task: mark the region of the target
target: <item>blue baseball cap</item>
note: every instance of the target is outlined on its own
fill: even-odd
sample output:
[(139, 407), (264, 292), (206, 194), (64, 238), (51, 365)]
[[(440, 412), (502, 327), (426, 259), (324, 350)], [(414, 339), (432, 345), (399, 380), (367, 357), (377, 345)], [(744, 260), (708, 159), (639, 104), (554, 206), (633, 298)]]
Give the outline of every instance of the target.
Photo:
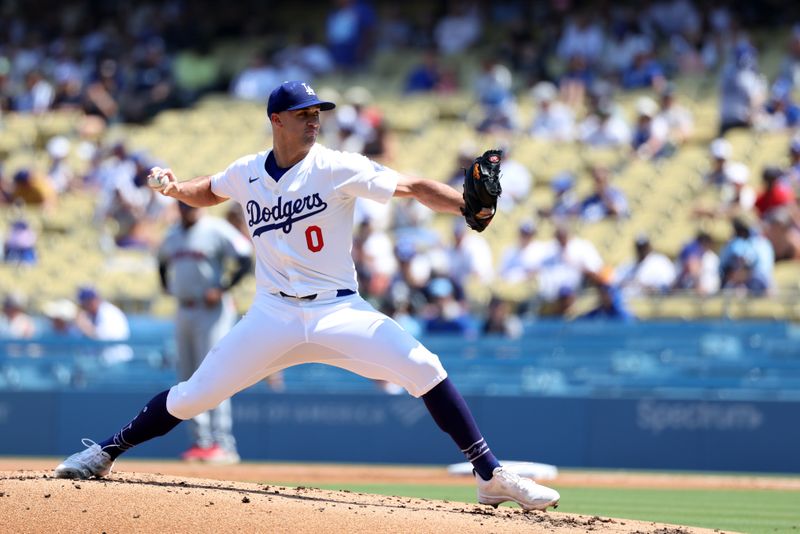
[(268, 114), (279, 113), (283, 111), (303, 109), (313, 106), (320, 106), (321, 110), (326, 111), (336, 108), (335, 103), (319, 100), (313, 88), (308, 83), (299, 81), (286, 81), (271, 92), (268, 102)]
[(99, 297), (99, 295), (96, 289), (90, 286), (82, 286), (78, 288), (78, 293), (77, 298), (79, 302), (86, 302), (92, 300)]

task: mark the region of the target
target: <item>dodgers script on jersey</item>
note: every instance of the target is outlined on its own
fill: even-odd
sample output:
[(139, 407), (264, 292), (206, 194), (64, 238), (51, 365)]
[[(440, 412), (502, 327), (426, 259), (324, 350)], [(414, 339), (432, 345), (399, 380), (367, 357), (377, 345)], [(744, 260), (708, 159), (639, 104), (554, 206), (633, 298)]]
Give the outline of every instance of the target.
[(224, 171), (211, 177), (212, 191), (219, 196), (233, 199), (241, 205), (255, 246), (257, 256), (256, 279), (259, 290), (274, 293), (281, 291), (291, 295), (302, 296), (328, 290), (346, 289), (357, 290), (356, 272), (351, 255), (355, 199), (362, 197), (385, 203), (390, 200), (397, 186), (398, 174), (358, 154), (337, 151), (315, 144), (306, 157), (289, 170), (276, 182), (264, 169), (269, 150), (238, 159)]

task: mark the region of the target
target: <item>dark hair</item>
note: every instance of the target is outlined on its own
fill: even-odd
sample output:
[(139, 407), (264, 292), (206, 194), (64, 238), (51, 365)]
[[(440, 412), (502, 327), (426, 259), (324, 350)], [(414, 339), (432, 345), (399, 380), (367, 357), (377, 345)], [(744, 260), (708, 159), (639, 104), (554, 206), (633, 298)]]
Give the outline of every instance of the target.
[(732, 220), (732, 223), (735, 235), (738, 237), (751, 237), (751, 230), (749, 225), (742, 219), (737, 217)]

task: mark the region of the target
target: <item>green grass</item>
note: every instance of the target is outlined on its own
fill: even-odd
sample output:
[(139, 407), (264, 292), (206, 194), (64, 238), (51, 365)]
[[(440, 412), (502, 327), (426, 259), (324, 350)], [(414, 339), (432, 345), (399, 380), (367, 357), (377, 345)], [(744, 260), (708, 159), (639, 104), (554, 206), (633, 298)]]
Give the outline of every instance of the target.
[[(794, 491), (759, 490), (616, 489), (600, 488), (558, 488), (562, 497), (558, 512), (632, 519), (749, 533), (765, 533), (792, 532), (800, 534), (800, 492)], [(395, 485), (375, 484), (341, 484), (318, 486), (327, 489), (345, 489), (357, 492), (467, 502), (476, 502), (475, 489), (470, 487), (431, 486), (402, 484)]]

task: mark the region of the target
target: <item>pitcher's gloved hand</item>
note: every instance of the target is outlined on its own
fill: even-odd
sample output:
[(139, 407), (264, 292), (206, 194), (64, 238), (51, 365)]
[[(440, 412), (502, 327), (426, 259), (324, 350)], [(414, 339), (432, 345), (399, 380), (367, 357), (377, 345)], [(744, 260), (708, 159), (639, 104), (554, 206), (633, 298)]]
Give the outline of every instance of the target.
[(465, 170), (465, 179), (463, 191), (463, 197), (465, 205), (462, 211), (468, 225), (474, 230), (481, 232), (489, 225), (496, 211), (498, 197), (502, 192), (500, 181), (500, 165), (503, 151), (497, 150), (488, 150), (475, 159), (470, 167)]

